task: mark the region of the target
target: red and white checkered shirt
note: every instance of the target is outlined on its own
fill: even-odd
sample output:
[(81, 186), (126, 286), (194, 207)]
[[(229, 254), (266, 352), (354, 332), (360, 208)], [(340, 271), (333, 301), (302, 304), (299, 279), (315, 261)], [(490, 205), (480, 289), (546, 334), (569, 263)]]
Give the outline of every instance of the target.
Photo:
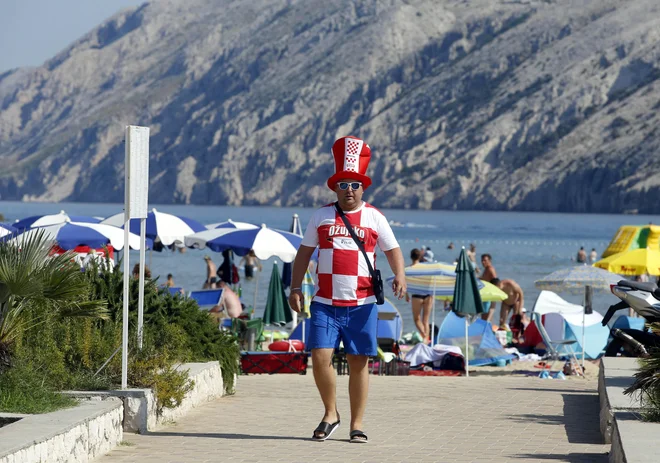
[[(316, 291), (313, 300), (325, 304), (344, 307), (361, 305), (377, 302), (373, 293), (372, 281), (365, 258), (345, 226), (333, 203), (316, 210), (307, 226), (302, 245), (310, 247), (319, 247)], [(384, 252), (399, 247), (398, 243), (387, 220), (381, 212), (372, 206), (364, 202), (359, 209), (344, 213), (356, 234), (364, 244), (365, 250), (374, 268), (376, 268), (374, 253), (376, 245)]]

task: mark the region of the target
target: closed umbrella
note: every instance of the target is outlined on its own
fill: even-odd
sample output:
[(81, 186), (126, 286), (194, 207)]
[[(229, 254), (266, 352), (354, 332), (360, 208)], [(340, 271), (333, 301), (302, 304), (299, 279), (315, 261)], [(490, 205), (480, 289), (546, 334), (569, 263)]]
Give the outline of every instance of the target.
[(582, 333), (582, 366), (584, 369), (585, 347), (585, 329), (586, 315), (593, 312), (591, 304), (593, 292), (610, 292), (610, 285), (617, 284), (620, 278), (615, 274), (601, 268), (584, 265), (580, 265), (558, 270), (536, 281), (535, 286), (540, 289), (558, 292), (569, 292), (575, 294), (584, 294)]
[(468, 365), (469, 361), (468, 338), (468, 333), (469, 317), (484, 312), (481, 298), (479, 293), (478, 280), (475, 274), (474, 269), (470, 263), (464, 248), (462, 248), (456, 269), (456, 280), (453, 298), (453, 310), (456, 314), (464, 316), (465, 320), (465, 362), (466, 376), (469, 376), (469, 370)]
[(288, 303), (288, 299), (283, 288), (278, 268), (277, 263), (274, 263), (268, 290), (267, 301), (263, 316), (264, 324), (268, 324), (282, 326), (289, 322), (293, 319), (290, 307)]
[[(291, 287), (292, 271), (292, 263), (284, 263), (282, 273), (282, 282), (285, 289)], [(302, 228), (300, 222), (298, 214), (293, 214), (292, 224), (289, 230), (290, 232), (299, 236), (303, 236)]]

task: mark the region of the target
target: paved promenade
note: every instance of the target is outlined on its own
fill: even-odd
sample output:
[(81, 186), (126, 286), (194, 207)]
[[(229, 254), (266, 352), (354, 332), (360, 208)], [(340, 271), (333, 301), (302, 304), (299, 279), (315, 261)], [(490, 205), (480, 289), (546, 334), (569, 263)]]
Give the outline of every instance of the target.
[(148, 435), (125, 434), (125, 444), (97, 461), (105, 463), (118, 462), (166, 463), (171, 462), (461, 462), (598, 462), (606, 463), (609, 446), (602, 444), (598, 423), (598, 399), (595, 380), (544, 380), (526, 377), (372, 377), (365, 429), (369, 437), (369, 444), (352, 444), (348, 443), (349, 413), (346, 375), (338, 379), (339, 411), (343, 418), (342, 427), (326, 442), (313, 442), (308, 440), (323, 414), (311, 374), (305, 376), (285, 375), (239, 377), (238, 394), (217, 400), (191, 412), (181, 420)]

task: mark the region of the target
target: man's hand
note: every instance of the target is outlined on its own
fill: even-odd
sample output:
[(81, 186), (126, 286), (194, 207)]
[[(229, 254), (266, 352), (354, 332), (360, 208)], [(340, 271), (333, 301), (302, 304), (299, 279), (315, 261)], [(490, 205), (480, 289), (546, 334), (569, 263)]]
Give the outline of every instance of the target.
[(301, 289), (292, 290), (289, 296), (289, 304), (292, 310), (299, 314), (302, 310), (303, 304), (303, 295)]
[(395, 275), (392, 284), (392, 289), (394, 293), (394, 296), (398, 298), (399, 300), (403, 298), (406, 294), (407, 289), (406, 284), (405, 275)]

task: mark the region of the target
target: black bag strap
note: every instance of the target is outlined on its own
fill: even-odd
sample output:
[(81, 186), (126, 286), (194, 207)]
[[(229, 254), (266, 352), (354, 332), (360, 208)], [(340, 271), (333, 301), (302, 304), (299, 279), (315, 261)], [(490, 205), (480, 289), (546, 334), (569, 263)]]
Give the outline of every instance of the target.
[(369, 272), (372, 278), (376, 279), (374, 268), (372, 266), (362, 242), (357, 236), (352, 226), (345, 215), (343, 211), (339, 206), (337, 201), (334, 205), (347, 229), (352, 238), (364, 256), (368, 267)]

